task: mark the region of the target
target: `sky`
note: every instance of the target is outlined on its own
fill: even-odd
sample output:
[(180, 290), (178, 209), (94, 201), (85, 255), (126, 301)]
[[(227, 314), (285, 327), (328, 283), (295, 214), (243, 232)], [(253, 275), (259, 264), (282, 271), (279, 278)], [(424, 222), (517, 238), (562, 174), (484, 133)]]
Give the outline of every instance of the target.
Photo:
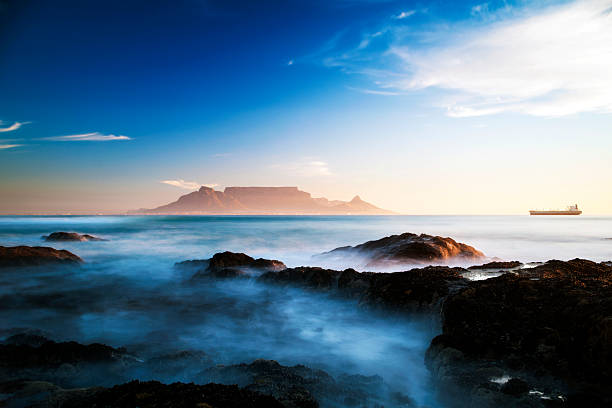
[(119, 213), (132, 209), (160, 206), (205, 184), (220, 190), (227, 186), (296, 186), (317, 196), (348, 201), (357, 194), (376, 205), (405, 214), (525, 214), (532, 208), (560, 208), (576, 203), (588, 214), (612, 214), (612, 0), (548, 1), (387, 1), (383, 0), (239, 1), (186, 0), (170, 1), (14, 1), (0, 0), (0, 213)]

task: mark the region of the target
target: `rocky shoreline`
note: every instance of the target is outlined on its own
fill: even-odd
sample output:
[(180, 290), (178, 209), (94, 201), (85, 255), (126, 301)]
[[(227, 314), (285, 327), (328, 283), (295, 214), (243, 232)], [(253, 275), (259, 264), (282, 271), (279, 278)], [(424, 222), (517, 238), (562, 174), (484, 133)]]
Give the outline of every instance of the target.
[[(430, 266), (392, 273), (359, 272), (353, 269), (337, 270), (314, 267), (287, 268), (281, 261), (252, 258), (245, 254), (224, 252), (207, 259), (178, 262), (176, 267), (189, 273), (186, 281), (249, 279), (262, 284), (327, 293), (337, 297), (357, 300), (360, 306), (405, 316), (426, 316), (440, 322), (442, 332), (431, 340), (425, 359), (444, 406), (508, 407), (591, 406), (612, 406), (612, 265), (579, 259), (564, 261), (553, 260), (528, 268), (517, 262), (496, 261), (467, 268), (442, 266)], [(415, 407), (414, 402), (406, 396), (392, 393), (381, 378), (361, 376), (332, 376), (324, 371), (301, 366), (287, 367), (270, 360), (257, 360), (247, 364), (216, 366), (208, 356), (188, 351), (165, 357), (161, 356), (143, 359), (123, 349), (99, 344), (84, 345), (73, 342), (54, 342), (39, 334), (24, 333), (6, 338), (0, 345), (0, 395), (12, 406), (62, 407), (85, 406), (167, 406), (254, 407), (381, 406), (391, 402), (393, 406)], [(70, 252), (43, 247), (0, 247), (0, 267), (13, 268), (72, 264), (77, 265), (84, 261)], [(132, 381), (144, 367), (152, 373), (180, 369), (184, 359), (200, 362), (199, 385), (182, 383), (164, 384), (154, 381)], [(465, 278), (474, 270), (494, 271), (502, 275), (476, 281)], [(388, 395), (384, 402), (376, 398), (382, 392)], [(107, 378), (106, 383), (95, 378)]]

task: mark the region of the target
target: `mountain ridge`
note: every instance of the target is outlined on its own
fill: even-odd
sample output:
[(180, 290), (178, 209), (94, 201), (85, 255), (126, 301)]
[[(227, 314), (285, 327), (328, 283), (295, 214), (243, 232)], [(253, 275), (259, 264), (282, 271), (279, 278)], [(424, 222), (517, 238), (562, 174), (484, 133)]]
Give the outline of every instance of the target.
[(313, 198), (310, 193), (300, 190), (296, 187), (227, 187), (222, 191), (217, 191), (210, 187), (202, 186), (198, 190), (181, 196), (174, 202), (151, 209), (142, 209), (129, 212), (135, 214), (259, 214), (263, 215), (274, 214), (323, 215), (350, 215), (355, 214), (372, 215), (395, 214), (394, 212), (380, 208), (363, 200), (357, 194), (351, 201), (329, 200), (323, 197)]

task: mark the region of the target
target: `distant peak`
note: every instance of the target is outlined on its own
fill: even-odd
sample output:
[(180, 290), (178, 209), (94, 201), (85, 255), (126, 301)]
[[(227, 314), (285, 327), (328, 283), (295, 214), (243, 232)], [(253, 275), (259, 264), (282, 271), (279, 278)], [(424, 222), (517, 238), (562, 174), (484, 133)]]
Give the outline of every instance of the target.
[(362, 200), (359, 195), (357, 195), (350, 201), (353, 202), (357, 202), (362, 201)]
[(199, 190), (197, 191), (201, 192), (205, 192), (214, 191), (213, 188), (212, 188), (205, 186), (201, 186)]

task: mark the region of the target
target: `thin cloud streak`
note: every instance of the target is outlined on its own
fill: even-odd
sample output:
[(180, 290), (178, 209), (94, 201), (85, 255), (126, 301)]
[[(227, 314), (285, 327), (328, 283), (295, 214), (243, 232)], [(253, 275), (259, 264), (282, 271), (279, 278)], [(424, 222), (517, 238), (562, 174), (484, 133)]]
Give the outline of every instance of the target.
[[(0, 128), (0, 132), (8, 132), (17, 130), (22, 126), (29, 123), (30, 122), (14, 122), (12, 125), (4, 128)], [(0, 121), (0, 126), (3, 122)]]
[(98, 132), (92, 132), (90, 133), (80, 134), (50, 137), (42, 138), (42, 140), (57, 141), (111, 141), (132, 140), (130, 137), (122, 135), (116, 135), (110, 134), (106, 135)]
[(396, 19), (404, 19), (409, 17), (415, 14), (416, 12), (416, 10), (407, 10), (409, 11), (404, 11), (393, 17)]
[(2, 150), (14, 148), (22, 146), (21, 144), (0, 144), (0, 150)]
[(211, 188), (218, 186), (218, 184), (203, 184), (193, 181), (186, 181), (182, 179), (178, 179), (174, 180), (163, 180), (159, 182), (161, 183), (188, 190), (196, 190), (203, 186)]
[(277, 164), (271, 165), (272, 168), (277, 169), (281, 169), (284, 171), (291, 173), (296, 176), (307, 177), (317, 177), (322, 176), (324, 177), (333, 175), (327, 162), (309, 159), (304, 159), (295, 163), (285, 164)]

